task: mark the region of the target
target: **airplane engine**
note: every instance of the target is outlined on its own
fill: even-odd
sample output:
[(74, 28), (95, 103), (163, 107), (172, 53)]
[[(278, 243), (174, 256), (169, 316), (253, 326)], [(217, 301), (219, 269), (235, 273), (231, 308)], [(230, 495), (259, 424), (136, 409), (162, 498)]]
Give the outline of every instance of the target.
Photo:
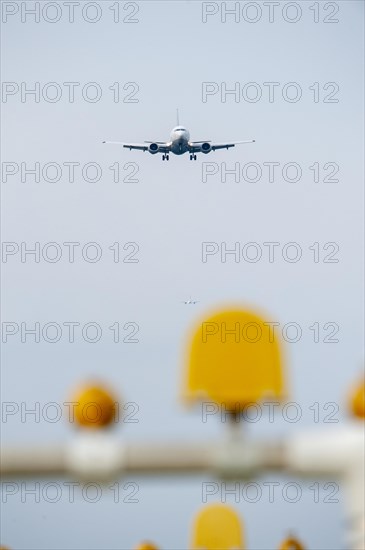
[(211, 143), (205, 142), (201, 144), (201, 152), (205, 154), (206, 154), (210, 152), (212, 148), (210, 144)]
[(158, 153), (159, 147), (157, 143), (151, 143), (148, 148), (148, 149), (151, 154), (155, 154)]

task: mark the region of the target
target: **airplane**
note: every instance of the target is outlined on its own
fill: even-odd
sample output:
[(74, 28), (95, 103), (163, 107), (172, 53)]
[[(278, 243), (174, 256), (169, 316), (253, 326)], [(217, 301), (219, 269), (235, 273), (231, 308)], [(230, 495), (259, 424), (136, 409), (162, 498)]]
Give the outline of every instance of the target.
[(199, 302), (196, 299), (195, 301), (191, 299), (191, 295), (188, 300), (182, 302), (182, 303), (187, 304), (195, 304)]
[(162, 160), (169, 161), (169, 154), (181, 155), (188, 152), (190, 156), (190, 160), (197, 160), (196, 152), (206, 154), (219, 149), (228, 149), (239, 144), (252, 143), (256, 140), (251, 140), (222, 143), (213, 143), (209, 140), (190, 141), (190, 133), (184, 126), (179, 125), (179, 116), (177, 110), (177, 126), (173, 128), (170, 135), (170, 140), (167, 142), (153, 141), (146, 141), (143, 143), (127, 143), (115, 141), (103, 141), (104, 144), (112, 144), (121, 145), (125, 148), (132, 150), (136, 150), (147, 151), (153, 155), (158, 153), (162, 153)]

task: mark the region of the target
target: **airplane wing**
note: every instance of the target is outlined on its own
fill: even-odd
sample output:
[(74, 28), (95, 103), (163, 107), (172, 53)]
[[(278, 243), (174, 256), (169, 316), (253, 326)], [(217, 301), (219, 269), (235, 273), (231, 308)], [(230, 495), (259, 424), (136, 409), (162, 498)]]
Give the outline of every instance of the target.
[(113, 141), (103, 141), (104, 144), (111, 144), (120, 145), (124, 147), (125, 148), (129, 148), (131, 151), (132, 149), (146, 151), (148, 150), (148, 145), (145, 144), (147, 143), (141, 144), (129, 144), (121, 142)]
[(255, 142), (255, 140), (244, 140), (246, 141), (241, 141), (222, 143), (215, 143), (211, 144), (211, 148), (213, 151), (221, 149), (227, 149), (235, 146), (236, 145)]
[(252, 143), (256, 140), (235, 141), (223, 143), (213, 143), (208, 140), (204, 142), (198, 141), (189, 142), (189, 149), (190, 153), (202, 152), (206, 154), (212, 151), (223, 149), (228, 149), (236, 146), (237, 145), (247, 143)]
[[(127, 143), (115, 141), (103, 141), (104, 144), (113, 144), (120, 145), (130, 150), (134, 150), (149, 151), (154, 154), (157, 153), (168, 153), (170, 150), (170, 144), (165, 142), (158, 142), (146, 141), (143, 143)], [(152, 149), (153, 144), (155, 147)]]
[(130, 150), (138, 150), (147, 151), (148, 149), (148, 145), (144, 144), (128, 144), (124, 143), (123, 146), (124, 148), (128, 148)]

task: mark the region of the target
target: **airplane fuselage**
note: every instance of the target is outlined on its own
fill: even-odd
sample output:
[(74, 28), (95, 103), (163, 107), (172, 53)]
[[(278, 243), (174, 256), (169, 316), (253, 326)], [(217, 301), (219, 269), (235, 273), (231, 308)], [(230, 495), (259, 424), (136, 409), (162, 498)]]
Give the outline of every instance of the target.
[(179, 126), (173, 129), (170, 136), (171, 144), (171, 152), (177, 155), (181, 155), (189, 151), (189, 145), (190, 135), (189, 131), (183, 127)]

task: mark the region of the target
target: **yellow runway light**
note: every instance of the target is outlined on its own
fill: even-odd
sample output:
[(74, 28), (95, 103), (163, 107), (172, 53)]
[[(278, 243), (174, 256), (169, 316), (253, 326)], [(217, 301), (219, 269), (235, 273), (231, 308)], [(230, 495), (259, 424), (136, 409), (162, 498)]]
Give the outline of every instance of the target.
[(353, 392), (350, 397), (350, 405), (352, 414), (358, 418), (363, 419), (365, 418), (365, 380), (364, 382), (359, 383)]
[(294, 537), (290, 537), (286, 539), (285, 539), (281, 545), (279, 549), (280, 550), (305, 550), (303, 545), (296, 539)]
[(270, 318), (264, 320), (254, 312), (236, 309), (220, 311), (206, 319), (196, 327), (189, 352), (187, 380), (184, 395), (190, 401), (198, 400), (203, 401), (208, 399), (220, 404), (224, 404), (227, 409), (238, 412), (236, 408), (265, 399), (277, 399), (281, 400), (285, 397), (281, 355), (278, 329)]
[(144, 542), (143, 542), (138, 546), (137, 546), (135, 550), (159, 550), (157, 546), (156, 547), (153, 543), (146, 541)]
[(195, 520), (191, 550), (244, 550), (243, 532), (240, 520), (235, 510), (228, 506), (220, 504), (216, 504), (207, 506), (200, 511)]
[(78, 424), (83, 427), (98, 429), (108, 426), (113, 422), (117, 422), (118, 405), (118, 401), (116, 397), (109, 389), (100, 384), (89, 384), (78, 389), (71, 400), (73, 403), (77, 403), (74, 408), (75, 414), (75, 419)]

